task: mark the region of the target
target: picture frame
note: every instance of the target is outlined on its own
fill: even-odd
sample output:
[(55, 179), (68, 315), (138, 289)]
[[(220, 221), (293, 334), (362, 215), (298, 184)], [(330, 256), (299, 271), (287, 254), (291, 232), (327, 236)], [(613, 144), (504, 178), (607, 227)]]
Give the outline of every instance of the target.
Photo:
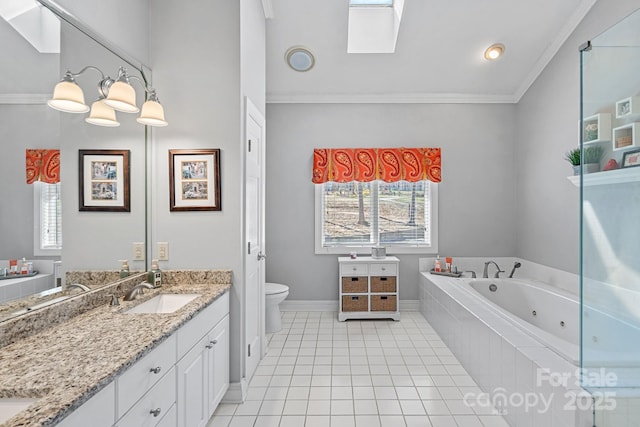
[(79, 211), (126, 212), (130, 212), (130, 150), (108, 150), (79, 150)]
[(169, 154), (169, 175), (170, 211), (221, 211), (220, 153), (220, 149), (170, 149)]
[(622, 162), (621, 168), (625, 168), (636, 167), (640, 166), (640, 148), (635, 150), (629, 151), (624, 152)]

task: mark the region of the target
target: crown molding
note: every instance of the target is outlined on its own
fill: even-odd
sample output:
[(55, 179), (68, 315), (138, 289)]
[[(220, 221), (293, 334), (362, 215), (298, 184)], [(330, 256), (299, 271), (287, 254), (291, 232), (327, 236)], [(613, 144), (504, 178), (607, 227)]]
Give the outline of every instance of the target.
[(272, 94), (267, 94), (266, 103), (271, 104), (324, 104), (328, 103), (347, 104), (373, 104), (377, 103), (396, 104), (511, 104), (517, 102), (513, 95), (481, 94), (463, 94), (447, 93), (437, 94), (423, 93), (401, 94), (285, 94)]
[(18, 104), (31, 105), (46, 104), (47, 100), (50, 99), (51, 94), (0, 94), (0, 104), (9, 104), (20, 105)]
[(514, 94), (514, 102), (518, 103), (520, 100), (541, 74), (557, 53), (575, 30), (580, 23), (591, 9), (597, 0), (583, 0), (576, 9), (556, 37), (544, 51), (538, 60), (534, 65)]

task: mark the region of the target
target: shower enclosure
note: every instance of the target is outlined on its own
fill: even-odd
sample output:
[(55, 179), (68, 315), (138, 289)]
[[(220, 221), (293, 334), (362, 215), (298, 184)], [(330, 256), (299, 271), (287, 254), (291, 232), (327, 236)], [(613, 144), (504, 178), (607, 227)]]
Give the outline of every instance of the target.
[(581, 190), (581, 385), (592, 393), (595, 413), (595, 424), (599, 427), (623, 427), (640, 425), (640, 166), (640, 136), (640, 12), (636, 12), (581, 47), (581, 158), (585, 160), (601, 151), (600, 171), (587, 173), (585, 164), (574, 181)]

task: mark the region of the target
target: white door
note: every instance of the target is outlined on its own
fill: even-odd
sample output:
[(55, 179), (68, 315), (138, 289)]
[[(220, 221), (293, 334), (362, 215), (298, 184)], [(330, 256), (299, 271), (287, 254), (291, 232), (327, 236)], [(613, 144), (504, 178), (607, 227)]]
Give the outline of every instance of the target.
[(251, 379), (260, 360), (262, 351), (262, 342), (264, 335), (264, 276), (264, 168), (265, 118), (247, 97), (246, 101), (245, 134), (245, 232), (246, 239), (245, 258), (245, 346), (245, 376), (247, 383)]

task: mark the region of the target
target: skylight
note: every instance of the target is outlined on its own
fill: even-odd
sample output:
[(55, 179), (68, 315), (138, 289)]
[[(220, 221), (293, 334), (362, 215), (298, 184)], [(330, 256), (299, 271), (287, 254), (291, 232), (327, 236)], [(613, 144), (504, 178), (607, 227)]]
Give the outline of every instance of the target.
[(349, 0), (348, 38), (347, 53), (394, 53), (405, 0)]
[(378, 6), (389, 7), (393, 6), (393, 0), (350, 0), (349, 3), (350, 6)]

